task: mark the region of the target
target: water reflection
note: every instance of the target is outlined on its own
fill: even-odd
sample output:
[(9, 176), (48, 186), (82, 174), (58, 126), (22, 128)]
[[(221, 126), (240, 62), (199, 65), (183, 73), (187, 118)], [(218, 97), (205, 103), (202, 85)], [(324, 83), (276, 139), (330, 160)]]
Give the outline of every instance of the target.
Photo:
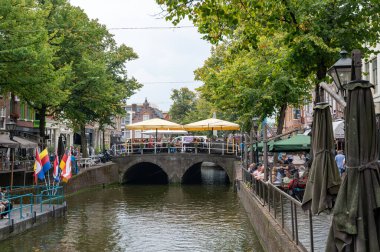
[[(17, 237), (6, 240), (0, 244), (1, 251), (262, 251), (257, 238), (241, 205), (232, 187), (224, 185), (208, 185), (175, 186), (159, 185), (132, 185), (121, 187), (94, 190), (76, 195), (68, 199), (68, 213), (66, 218), (62, 218), (52, 223), (42, 225)], [(206, 171), (207, 177), (225, 177)], [(217, 173), (222, 171), (213, 170)]]

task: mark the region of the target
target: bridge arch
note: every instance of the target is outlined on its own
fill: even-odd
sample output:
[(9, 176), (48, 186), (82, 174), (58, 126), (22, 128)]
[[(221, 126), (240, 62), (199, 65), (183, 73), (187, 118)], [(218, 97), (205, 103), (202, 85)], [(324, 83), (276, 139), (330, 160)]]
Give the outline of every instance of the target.
[[(235, 157), (225, 155), (199, 154), (195, 155), (190, 153), (179, 153), (169, 154), (161, 153), (159, 154), (145, 154), (131, 155), (122, 157), (114, 158), (113, 161), (118, 164), (119, 169), (118, 170), (120, 181), (120, 183), (126, 183), (131, 182), (131, 178), (136, 176), (143, 169), (138, 170), (137, 168), (143, 164), (143, 166), (150, 166), (156, 168), (155, 172), (163, 172), (167, 175), (169, 183), (179, 183), (183, 182), (184, 175), (188, 172), (191, 172), (192, 169), (199, 168), (200, 164), (204, 162), (211, 162), (222, 168), (227, 173), (229, 183), (234, 180), (233, 166), (234, 168)], [(142, 168), (147, 169), (149, 168)]]
[(140, 162), (130, 165), (128, 169), (124, 172), (122, 182), (124, 184), (168, 184), (169, 182), (168, 176), (166, 172), (158, 165), (150, 162)]
[(227, 168), (225, 163), (217, 159), (208, 157), (208, 158), (193, 161), (186, 165), (183, 175), (181, 179), (181, 183), (187, 184), (192, 183), (197, 183), (202, 181), (202, 166), (205, 162), (214, 164), (214, 168), (211, 169), (219, 170), (223, 170), (225, 174), (224, 182), (228, 184), (232, 181), (233, 181), (233, 177), (231, 177), (230, 169)]

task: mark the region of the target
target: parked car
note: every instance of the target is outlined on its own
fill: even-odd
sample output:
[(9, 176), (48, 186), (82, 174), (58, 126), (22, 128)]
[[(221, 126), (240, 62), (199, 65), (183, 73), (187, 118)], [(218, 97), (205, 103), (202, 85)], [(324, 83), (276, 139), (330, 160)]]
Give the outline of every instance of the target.
[(195, 148), (198, 148), (199, 150), (203, 150), (206, 148), (207, 144), (207, 136), (181, 136), (177, 137), (172, 140), (172, 144), (178, 148), (180, 148), (182, 152), (191, 152), (195, 150)]

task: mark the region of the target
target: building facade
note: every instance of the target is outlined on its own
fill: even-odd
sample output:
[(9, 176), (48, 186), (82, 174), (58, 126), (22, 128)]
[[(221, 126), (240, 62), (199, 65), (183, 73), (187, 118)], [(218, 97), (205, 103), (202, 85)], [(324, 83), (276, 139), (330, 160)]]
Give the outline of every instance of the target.
[[(380, 114), (380, 91), (379, 82), (380, 76), (379, 67), (380, 59), (380, 55), (371, 54), (368, 58), (363, 60), (363, 79), (367, 80), (374, 85), (373, 94), (374, 101), (375, 105), (375, 112), (378, 118)], [(380, 51), (380, 45), (379, 43), (375, 49), (376, 51)]]
[(125, 105), (126, 116), (121, 118), (121, 122), (122, 138), (123, 141), (127, 141), (128, 139), (143, 138), (149, 137), (140, 133), (142, 132), (138, 130), (128, 130), (126, 126), (130, 124), (139, 122), (155, 118), (165, 119), (165, 115), (162, 111), (155, 107), (151, 106), (146, 97), (143, 104), (137, 104)]
[[(39, 135), (39, 120), (37, 120), (36, 111), (25, 102), (21, 101), (17, 96), (14, 96), (9, 93), (0, 97), (0, 131), (6, 134), (6, 124), (11, 121), (16, 122), (16, 129), (14, 133), (15, 135), (32, 141), (41, 145), (43, 142)], [(96, 150), (100, 150), (104, 147), (108, 149), (114, 144), (120, 143), (121, 135), (121, 117), (112, 118), (113, 122), (113, 126), (106, 126), (105, 130), (100, 130), (98, 124), (90, 125), (86, 125), (86, 138), (89, 149)], [(81, 144), (80, 134), (76, 132), (68, 126), (68, 122), (57, 121), (52, 117), (46, 116), (45, 137), (44, 141), (46, 145), (51, 151), (57, 148), (59, 136), (61, 136), (66, 146), (72, 146)]]

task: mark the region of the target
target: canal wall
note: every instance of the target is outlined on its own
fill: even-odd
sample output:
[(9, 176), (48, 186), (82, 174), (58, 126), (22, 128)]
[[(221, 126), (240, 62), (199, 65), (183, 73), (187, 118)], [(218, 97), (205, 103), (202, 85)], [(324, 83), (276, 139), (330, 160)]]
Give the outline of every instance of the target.
[(274, 220), (266, 209), (260, 203), (254, 196), (252, 192), (248, 189), (242, 181), (241, 172), (241, 162), (235, 162), (236, 185), (237, 191), (238, 196), (246, 211), (249, 219), (259, 239), (261, 244), (265, 251), (291, 252), (296, 251), (303, 251), (297, 247), (281, 229), (281, 228)]
[(31, 215), (30, 211), (30, 207), (21, 210), (23, 211), (22, 217), (24, 218), (20, 218), (19, 211), (15, 212), (10, 215), (10, 219), (0, 219), (0, 241), (19, 234), (31, 228), (35, 227), (44, 223), (46, 223), (52, 219), (66, 215), (65, 214), (66, 208), (66, 204), (61, 204), (63, 205), (58, 205), (44, 206), (41, 213), (40, 205), (36, 205), (32, 208), (35, 209)]
[[(0, 241), (16, 235), (41, 224), (46, 223), (52, 219), (66, 215), (65, 214), (67, 204), (57, 205), (42, 204), (42, 211), (40, 205), (33, 206), (34, 211), (30, 212), (30, 208), (28, 207), (22, 209), (22, 214), (18, 213), (21, 211), (12, 211), (10, 215), (10, 219), (0, 219)], [(65, 194), (71, 194), (81, 190), (105, 184), (119, 183), (119, 175), (118, 166), (114, 163), (109, 163), (103, 164), (89, 168), (81, 168), (80, 173), (72, 177), (68, 182), (63, 184)], [(14, 204), (13, 208), (16, 209), (20, 206)], [(29, 189), (23, 192), (27, 193)]]
[(115, 183), (119, 183), (119, 170), (118, 165), (112, 162), (107, 163), (96, 166), (85, 168), (81, 167), (80, 173), (72, 177), (68, 182), (63, 184), (65, 195), (74, 193), (79, 191), (83, 189), (87, 189), (96, 186), (111, 184)]

